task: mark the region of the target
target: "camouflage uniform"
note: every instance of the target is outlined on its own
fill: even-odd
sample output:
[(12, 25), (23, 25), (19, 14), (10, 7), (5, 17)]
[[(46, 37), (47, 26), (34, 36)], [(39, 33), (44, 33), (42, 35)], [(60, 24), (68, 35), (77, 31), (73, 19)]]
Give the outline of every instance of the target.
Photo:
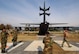
[(48, 36), (44, 37), (43, 41), (44, 45), (44, 51), (43, 49), (44, 53), (45, 54), (52, 54), (52, 46), (53, 42), (51, 37), (46, 37)]
[(1, 52), (4, 53), (5, 53), (5, 49), (7, 44), (7, 41), (8, 33), (5, 31), (6, 32), (2, 31), (0, 37), (1, 35)]
[(15, 30), (14, 29), (12, 33), (13, 37), (12, 42), (13, 40), (13, 45), (14, 47), (17, 43), (17, 31)]

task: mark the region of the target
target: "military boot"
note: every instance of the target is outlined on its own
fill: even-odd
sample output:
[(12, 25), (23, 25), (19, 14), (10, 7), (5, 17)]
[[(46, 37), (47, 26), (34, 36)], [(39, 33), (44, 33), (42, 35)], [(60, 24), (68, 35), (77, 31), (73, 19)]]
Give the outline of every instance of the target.
[(1, 53), (5, 53), (5, 49), (2, 49)]

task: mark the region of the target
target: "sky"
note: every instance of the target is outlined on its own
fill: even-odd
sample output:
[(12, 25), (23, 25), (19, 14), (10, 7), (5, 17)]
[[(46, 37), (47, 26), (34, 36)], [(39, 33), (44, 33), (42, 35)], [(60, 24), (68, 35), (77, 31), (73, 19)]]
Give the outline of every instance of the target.
[[(43, 22), (43, 16), (39, 16), (39, 13), (43, 13), (43, 12), (39, 10), (40, 5), (43, 9), (44, 4), (44, 0), (0, 0), (0, 25), (1, 23), (6, 24), (10, 24), (14, 26), (21, 26), (20, 22), (21, 23), (39, 23)], [(79, 0), (45, 0), (46, 4), (45, 2), (46, 6), (47, 9), (50, 5), (50, 10), (46, 12), (48, 13), (51, 13), (50, 16), (46, 16), (46, 21), (50, 23), (68, 23), (69, 26), (79, 26)]]

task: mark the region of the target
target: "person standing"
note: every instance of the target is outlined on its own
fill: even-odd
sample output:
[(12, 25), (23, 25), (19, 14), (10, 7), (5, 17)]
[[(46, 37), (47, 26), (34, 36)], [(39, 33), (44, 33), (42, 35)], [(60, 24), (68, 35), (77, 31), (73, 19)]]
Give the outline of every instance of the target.
[(64, 36), (62, 44), (62, 48), (65, 42), (66, 42), (68, 46), (68, 47), (72, 47), (68, 44), (70, 43), (67, 41), (68, 33), (68, 29), (66, 27), (64, 30)]
[(7, 42), (8, 33), (7, 33), (5, 28), (3, 28), (0, 36), (1, 36), (1, 53), (6, 53), (5, 48), (6, 50)]
[(43, 40), (44, 46), (44, 48), (43, 53), (46, 54), (52, 54), (52, 46), (53, 42), (51, 37), (50, 36), (48, 31), (46, 34), (46, 38), (45, 36)]
[(12, 34), (13, 38), (12, 37), (13, 46), (17, 45), (17, 30), (13, 30)]

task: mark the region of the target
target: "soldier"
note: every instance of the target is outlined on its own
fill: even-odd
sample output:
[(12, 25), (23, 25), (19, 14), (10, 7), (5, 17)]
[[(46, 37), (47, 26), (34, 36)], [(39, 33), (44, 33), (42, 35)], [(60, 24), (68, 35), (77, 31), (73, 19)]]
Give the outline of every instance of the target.
[(17, 45), (17, 30), (13, 30), (12, 34), (13, 38), (12, 40), (13, 44), (13, 46)]
[(66, 27), (64, 30), (64, 36), (62, 44), (62, 48), (65, 42), (66, 42), (69, 48), (70, 47), (71, 47), (68, 42), (67, 39), (68, 29)]
[(52, 54), (52, 46), (53, 42), (51, 37), (50, 36), (48, 31), (46, 34), (46, 38), (45, 36), (43, 40), (44, 46), (44, 52), (43, 50), (44, 54)]
[(7, 42), (8, 33), (7, 33), (5, 28), (3, 28), (0, 36), (1, 36), (1, 52), (3, 53), (7, 52), (5, 51)]

